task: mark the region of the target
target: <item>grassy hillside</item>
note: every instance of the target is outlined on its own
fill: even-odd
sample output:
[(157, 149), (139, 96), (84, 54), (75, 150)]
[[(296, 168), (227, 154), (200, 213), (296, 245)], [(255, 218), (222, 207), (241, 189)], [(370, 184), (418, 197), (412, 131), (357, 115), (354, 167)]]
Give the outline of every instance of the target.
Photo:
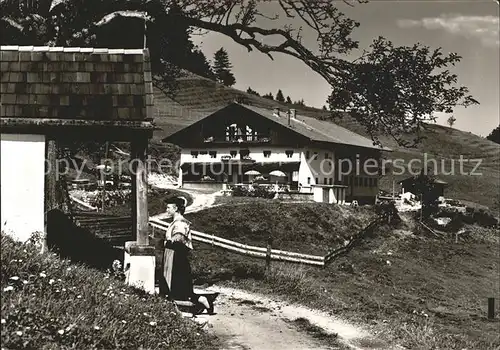
[(220, 347), (217, 339), (203, 331), (196, 323), (185, 320), (172, 304), (164, 298), (147, 295), (143, 292), (127, 286), (112, 275), (56, 258), (53, 254), (41, 254), (34, 245), (16, 243), (2, 232), (1, 239), (1, 339), (2, 349), (175, 349), (216, 349)]
[[(205, 244), (195, 243), (193, 267), (199, 283), (218, 281), (272, 295), (278, 295), (287, 300), (320, 309), (365, 325), (384, 340), (402, 345), (409, 349), (492, 349), (500, 347), (500, 338), (498, 334), (500, 304), (496, 309), (497, 319), (493, 321), (486, 319), (487, 297), (498, 296), (500, 289), (498, 245), (500, 238), (498, 231), (472, 226), (466, 227), (468, 233), (456, 243), (453, 237), (437, 239), (417, 230), (411, 217), (406, 213), (404, 221), (391, 227), (383, 226), (365, 239), (349, 253), (323, 268), (273, 262), (271, 273), (265, 273), (265, 261), (227, 252)], [(320, 253), (330, 244), (334, 244), (374, 215), (366, 207), (363, 213), (335, 206), (324, 206), (318, 203), (296, 204), (291, 208), (279, 203), (270, 202), (265, 205), (230, 205), (213, 208), (188, 215), (196, 230), (216, 230), (217, 235), (262, 246), (268, 236), (253, 229), (261, 227), (271, 220), (274, 226), (269, 228), (276, 242), (287, 250)]]
[[(446, 164), (443, 170), (447, 172), (451, 171), (451, 161), (455, 160), (455, 173), (459, 170), (458, 160), (461, 154), (464, 159), (482, 159), (481, 166), (475, 171), (483, 174), (479, 176), (453, 175), (442, 175), (441, 178), (449, 183), (446, 196), (453, 198), (476, 202), (495, 209), (495, 199), (500, 191), (500, 145), (479, 136), (466, 132), (430, 123), (423, 133), (426, 138), (419, 146), (413, 149), (406, 149), (398, 146), (391, 138), (381, 137), (382, 143), (395, 151), (386, 155), (390, 159), (404, 159), (406, 163), (412, 159), (423, 159), (423, 152), (427, 153), (428, 159), (445, 160)], [(296, 108), (299, 115), (321, 118), (325, 117), (328, 112), (312, 108), (283, 104), (218, 84), (208, 79), (191, 74), (179, 80), (179, 89), (174, 97), (169, 98), (156, 89), (155, 94), (155, 122), (163, 129), (155, 134), (155, 138), (159, 139), (172, 133), (235, 100), (239, 100), (259, 107), (272, 108), (279, 106), (284, 109), (289, 108)], [(366, 136), (364, 129), (352, 118), (347, 116), (334, 122), (348, 129)], [(392, 190), (392, 180), (398, 181), (407, 176), (403, 175), (394, 178), (387, 176), (380, 182), (383, 190)], [(470, 172), (474, 167), (476, 162), (472, 162), (463, 168)]]

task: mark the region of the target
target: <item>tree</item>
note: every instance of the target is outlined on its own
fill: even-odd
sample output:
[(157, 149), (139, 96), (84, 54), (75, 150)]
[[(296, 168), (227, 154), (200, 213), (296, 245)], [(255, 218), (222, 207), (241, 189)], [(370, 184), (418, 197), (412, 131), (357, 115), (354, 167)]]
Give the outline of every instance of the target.
[(454, 116), (450, 116), (447, 120), (447, 122), (450, 128), (452, 128), (456, 121), (456, 118)]
[(299, 106), (305, 106), (305, 104), (304, 99), (300, 99), (300, 100), (294, 102), (294, 104), (295, 104)]
[(260, 96), (260, 94), (256, 91), (252, 89), (249, 87), (248, 88), (246, 92), (253, 95)]
[(288, 104), (292, 104), (292, 101), (290, 97), (288, 96), (287, 95), (286, 102)]
[(214, 61), (213, 70), (217, 81), (227, 86), (233, 86), (236, 82), (234, 76), (231, 71), (232, 66), (229, 59), (227, 52), (221, 47), (214, 55)]
[(279, 102), (285, 102), (285, 99), (281, 90), (282, 89), (279, 89), (276, 95), (276, 96), (275, 100)]
[(273, 94), (269, 92), (269, 93), (266, 94), (261, 97), (268, 99), (273, 100), (274, 100)]
[(486, 138), (487, 139), (496, 143), (500, 144), (500, 125), (496, 127)]
[[(469, 93), (467, 87), (455, 85), (459, 78), (448, 69), (462, 58), (453, 52), (445, 56), (441, 48), (433, 50), (420, 44), (397, 47), (382, 37), (375, 39), (370, 47), (361, 51), (358, 42), (352, 38), (352, 33), (360, 24), (346, 16), (340, 9), (347, 4), (353, 7), (355, 1), (311, 1), (281, 0), (273, 6), (255, 0), (215, 2), (211, 0), (186, 1), (164, 0), (111, 1), (107, 0), (94, 0), (91, 6), (81, 1), (69, 0), (23, 1), (5, 0), (0, 2), (2, 43), (23, 45), (96, 46), (115, 20), (128, 23), (120, 30), (120, 42), (143, 36), (143, 23), (148, 22), (147, 45), (150, 50), (155, 85), (166, 89), (175, 88), (175, 78), (179, 73), (179, 67), (169, 59), (177, 54), (166, 40), (150, 39), (156, 33), (156, 38), (170, 37), (171, 41), (176, 36), (168, 32), (168, 26), (181, 26), (223, 34), (250, 51), (256, 50), (267, 55), (272, 59), (274, 54), (284, 54), (297, 58), (321, 76), (331, 86), (332, 92), (327, 101), (333, 118), (339, 109), (347, 110), (361, 124), (376, 143), (380, 134), (390, 135), (401, 145), (408, 145), (403, 134), (416, 131), (415, 143), (420, 140), (418, 132), (430, 121), (436, 121), (435, 112), (453, 113), (456, 106), (466, 107), (478, 103)], [(308, 29), (318, 40), (309, 47), (304, 44), (301, 33)], [(298, 21), (296, 25), (282, 26), (282, 17)], [(256, 24), (257, 18), (266, 18), (266, 27)], [(366, 0), (356, 0), (362, 4)]]
[(435, 188), (434, 181), (435, 183), (435, 178), (433, 175), (429, 174), (422, 169), (419, 175), (413, 177), (412, 186), (417, 193), (414, 193), (420, 197), (421, 205), (421, 217), (427, 217), (436, 211), (438, 207), (438, 202), (439, 196)]

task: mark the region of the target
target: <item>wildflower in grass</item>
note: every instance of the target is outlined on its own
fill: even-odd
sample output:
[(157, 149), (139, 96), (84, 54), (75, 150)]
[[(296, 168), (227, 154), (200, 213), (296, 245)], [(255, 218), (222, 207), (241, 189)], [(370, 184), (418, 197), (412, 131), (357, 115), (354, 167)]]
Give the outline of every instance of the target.
[(78, 294), (77, 299), (81, 299), (82, 297), (83, 296), (79, 295)]
[(58, 293), (61, 291), (58, 289), (56, 289), (55, 292)]
[(126, 320), (122, 320), (121, 323), (126, 324), (128, 322)]
[(21, 331), (16, 331), (15, 334), (19, 336), (22, 336), (23, 334), (23, 332)]
[(5, 319), (1, 319), (0, 323), (3, 324), (7, 323), (6, 322), (6, 320)]
[(62, 291), (65, 292), (66, 290), (66, 288), (62, 288)]
[(38, 275), (43, 278), (44, 278), (48, 276), (43, 272)]
[(153, 321), (152, 320), (149, 324), (152, 326), (156, 326), (157, 324), (157, 322)]
[(26, 284), (30, 283), (26, 280), (21, 281), (24, 283), (22, 284)]
[(13, 276), (9, 278), (10, 280), (17, 281), (19, 280), (19, 277), (17, 276)]
[(96, 330), (99, 330), (102, 329), (98, 326), (94, 326), (95, 331)]
[(49, 282), (50, 286), (51, 285), (56, 281), (54, 279), (50, 279)]
[(14, 287), (12, 286), (8, 286), (4, 288), (3, 291), (5, 292), (14, 290)]
[(69, 267), (65, 270), (70, 271), (71, 271), (71, 267)]
[(60, 330), (58, 330), (58, 334), (62, 335), (66, 332), (62, 329)]

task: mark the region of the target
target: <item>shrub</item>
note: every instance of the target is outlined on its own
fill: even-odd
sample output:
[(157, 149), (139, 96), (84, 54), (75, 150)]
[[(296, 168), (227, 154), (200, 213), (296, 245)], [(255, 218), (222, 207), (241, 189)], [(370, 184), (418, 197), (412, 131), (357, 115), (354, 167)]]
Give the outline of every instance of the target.
[(271, 190), (269, 187), (265, 186), (254, 185), (254, 190), (252, 194), (253, 197), (266, 198), (270, 199), (274, 197), (275, 193), (275, 191)]
[(274, 197), (275, 193), (269, 186), (262, 185), (258, 185), (254, 184), (253, 186), (253, 190), (250, 190), (246, 187), (240, 186), (236, 186), (233, 188), (232, 195), (236, 197), (249, 197), (262, 198), (266, 198), (270, 199)]

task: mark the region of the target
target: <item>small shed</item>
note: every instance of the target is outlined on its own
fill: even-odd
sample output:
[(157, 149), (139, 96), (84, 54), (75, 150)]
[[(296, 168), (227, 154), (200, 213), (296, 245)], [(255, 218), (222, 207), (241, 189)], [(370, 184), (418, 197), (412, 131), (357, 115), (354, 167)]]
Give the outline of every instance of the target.
[[(418, 190), (415, 187), (415, 182), (418, 176), (413, 176), (402, 180), (397, 183), (401, 185), (401, 193), (403, 194), (409, 192), (414, 194), (418, 194)], [(444, 196), (444, 192), (445, 188), (448, 184), (448, 183), (442, 180), (436, 178), (432, 178), (430, 183), (432, 187), (431, 191), (434, 192), (436, 197)]]

